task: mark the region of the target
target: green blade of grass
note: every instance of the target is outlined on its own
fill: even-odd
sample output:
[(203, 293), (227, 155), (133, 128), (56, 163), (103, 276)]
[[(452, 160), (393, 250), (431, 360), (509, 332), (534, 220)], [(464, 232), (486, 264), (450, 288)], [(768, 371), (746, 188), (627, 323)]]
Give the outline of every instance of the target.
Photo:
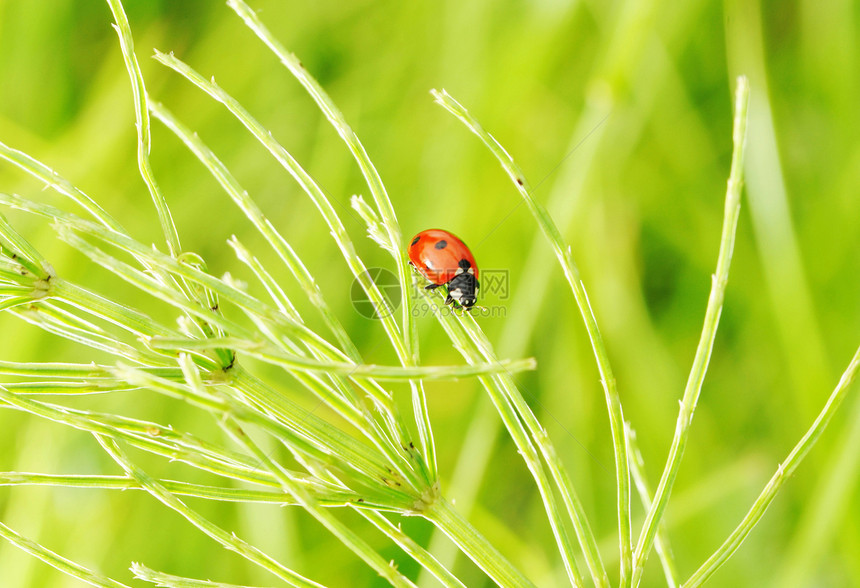
[[(477, 121), (463, 106), (444, 91), (432, 90), (437, 102), (457, 118), (486, 145), (512, 180), (553, 248), (569, 283), (584, 321), (601, 376), (606, 398), (615, 454), (617, 487), (617, 508), (622, 569), (622, 587), (629, 583), (632, 552), (630, 520), (630, 486), (626, 440), (623, 431), (623, 415), (620, 400), (604, 343), (569, 247), (565, 247), (561, 234), (544, 207), (533, 198), (524, 176), (509, 154)], [(577, 505), (578, 501), (568, 480), (564, 480), (563, 468), (552, 466), (558, 473), (556, 480), (559, 487), (566, 495), (569, 512), (586, 556), (586, 560), (593, 579), (599, 585), (606, 585), (606, 575), (595, 541), (583, 519), (584, 513)], [(556, 465), (556, 459), (552, 456), (546, 443), (540, 443), (548, 451), (548, 463)]]
[(134, 49), (132, 34), (121, 0), (107, 0), (115, 21), (115, 29), (119, 38), (120, 46), (128, 73), (133, 97), (138, 141), (137, 146), (137, 156), (140, 173), (149, 191), (157, 211), (163, 234), (170, 252), (174, 256), (179, 255), (182, 251), (177, 230), (168, 205), (156, 182), (149, 157), (151, 145), (149, 112), (147, 106), (148, 98), (144, 81)]
[(466, 521), (456, 511), (452, 505), (442, 498), (438, 498), (423, 514), (459, 546), (461, 550), (499, 586), (506, 588), (522, 588), (535, 587), (532, 583)]
[[(394, 257), (403, 298), (402, 311), (402, 328), (405, 356), (400, 359), (409, 365), (418, 363), (418, 338), (412, 309), (411, 272), (402, 242), (402, 236), (393, 206), (379, 174), (369, 157), (363, 145), (339, 109), (324, 89), (304, 67), (296, 56), (287, 50), (270, 32), (250, 7), (241, 0), (228, 0), (228, 6), (236, 12), (250, 29), (260, 38), (305, 89), (344, 141), (358, 165), (368, 185), (380, 215), (385, 234), (385, 248)], [(432, 479), (436, 477), (436, 458), (431, 423), (426, 403), (426, 394), (421, 381), (410, 382), (415, 419), (422, 447)]]
[[(515, 388), (510, 382), (508, 374), (500, 374), (492, 376), (482, 376), (478, 378), (484, 387), (524, 461), (538, 488), (545, 511), (571, 584), (577, 586), (583, 586), (583, 580), (577, 567), (572, 545), (550, 484), (537, 451), (536, 446), (546, 449), (549, 443), (542, 428), (538, 434), (530, 436), (522, 420), (523, 416), (517, 414), (516, 401), (511, 393), (511, 388)], [(434, 301), (426, 292), (424, 296), (454, 346), (468, 362), (478, 362), (482, 360), (494, 361), (483, 334), (473, 321), (470, 325), (471, 329), (464, 328), (464, 320), (459, 320), (440, 309), (440, 301)], [(488, 353), (482, 356), (478, 348), (481, 339), (488, 347), (482, 349)]]
[(666, 463), (637, 543), (634, 558), (634, 587), (640, 580), (658, 528), (665, 511), (684, 453), (693, 416), (707, 370), (718, 326), (727, 284), (741, 202), (741, 194), (747, 115), (749, 100), (749, 85), (745, 77), (738, 77), (735, 93), (732, 160), (726, 195), (722, 232), (716, 269), (714, 273), (702, 331), (689, 377), (685, 389), (677, 421), (675, 433)]
[[(70, 488), (121, 490), (141, 490), (145, 489), (133, 478), (126, 476), (41, 474), (26, 472), (0, 472), (0, 486), (46, 486)], [(269, 504), (281, 506), (297, 504), (291, 496), (280, 491), (271, 491), (198, 484), (159, 478), (158, 483), (173, 494), (209, 500), (236, 502)], [(332, 489), (326, 488), (315, 493), (316, 499), (321, 506), (336, 507), (348, 506), (356, 502), (361, 496), (345, 492), (340, 493), (340, 498), (333, 498), (338, 494)], [(375, 506), (363, 500), (361, 504), (365, 508)], [(311, 490), (314, 486), (307, 484), (306, 489)]]
[[(645, 472), (645, 463), (638, 446), (636, 434), (629, 423), (625, 423), (625, 431), (628, 439), (629, 453), (631, 460), (631, 473), (641, 501), (646, 512), (651, 508), (652, 500), (652, 493)], [(680, 585), (680, 578), (673, 552), (670, 545), (665, 525), (661, 522), (658, 528), (655, 540), (658, 556), (661, 562), (668, 587), (675, 588)]]
[(227, 549), (234, 552), (291, 585), (300, 588), (321, 588), (321, 585), (302, 576), (238, 537), (235, 533), (231, 533), (216, 525), (192, 509), (152, 478), (131, 463), (113, 439), (95, 433), (96, 439), (105, 451), (123, 470), (129, 476), (137, 480), (144, 489), (160, 502), (181, 516), (204, 533)]
[(394, 587), (414, 587), (414, 585), (393, 566), (387, 562), (362, 538), (354, 531), (327, 511), (321, 508), (311, 496), (303, 490), (281, 466), (273, 461), (244, 431), (231, 416), (219, 420), (219, 425), (235, 440), (248, 449), (279, 482), (282, 488), (296, 499), (303, 508), (349, 549)]
[(356, 509), (361, 515), (387, 536), (424, 569), (428, 572), (446, 587), (455, 587), (465, 588), (464, 584), (445, 567), (429, 552), (404, 531), (399, 525), (395, 526), (389, 519), (379, 512), (365, 509)]
[(359, 365), (348, 363), (322, 362), (269, 349), (263, 342), (232, 338), (193, 339), (156, 337), (148, 340), (148, 344), (154, 348), (168, 350), (194, 350), (227, 347), (242, 351), (249, 356), (268, 362), (290, 368), (368, 377), (383, 381), (399, 381), (420, 378), (426, 380), (441, 380), (456, 379), (503, 372), (512, 373), (536, 369), (536, 361), (532, 358), (521, 360), (500, 360), (495, 363), (482, 363), (460, 366), (388, 366), (368, 364)]
[(128, 586), (117, 581), (92, 571), (76, 563), (69, 560), (33, 541), (19, 534), (0, 521), (0, 536), (27, 553), (60, 571), (93, 586), (101, 588), (129, 588)]
[(151, 112), (162, 122), (182, 141), (211, 173), (234, 202), (254, 225), (294, 276), (309, 299), (318, 310), (341, 345), (344, 352), (354, 360), (358, 361), (360, 356), (351, 339), (328, 305), (319, 289), (306, 267), (290, 245), (270, 222), (228, 169), (203, 142), (198, 136), (183, 125), (161, 104), (150, 102)]
[(690, 588), (701, 585), (717, 571), (736, 551), (762, 517), (775, 498), (782, 485), (788, 480), (821, 436), (841, 404), (850, 387), (860, 370), (860, 346), (853, 357), (827, 401), (811, 426), (781, 464), (741, 522), (725, 541), (683, 585)]
[(155, 584), (159, 587), (168, 588), (254, 588), (250, 586), (229, 584), (207, 580), (200, 580), (163, 573), (152, 570), (138, 563), (132, 563), (131, 570), (134, 574), (135, 578)]

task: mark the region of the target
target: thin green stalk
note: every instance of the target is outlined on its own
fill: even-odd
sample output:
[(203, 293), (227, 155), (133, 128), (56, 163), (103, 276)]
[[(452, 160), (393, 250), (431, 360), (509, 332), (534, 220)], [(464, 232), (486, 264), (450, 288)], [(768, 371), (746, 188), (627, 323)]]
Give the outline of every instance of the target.
[(398, 587), (414, 587), (414, 585), (355, 532), (335, 517), (332, 513), (321, 508), (311, 496), (286, 473), (280, 465), (275, 463), (243, 430), (236, 420), (227, 414), (219, 420), (219, 425), (236, 441), (248, 449), (279, 482), (284, 491), (294, 497), (303, 508), (338, 539), (343, 544), (392, 585)]
[(161, 104), (150, 101), (149, 106), (153, 114), (173, 132), (193, 153), (213, 176), (266, 240), (294, 276), (311, 302), (319, 311), (329, 329), (336, 337), (345, 353), (355, 361), (360, 361), (360, 356), (357, 349), (349, 336), (326, 302), (321, 291), (299, 257), (289, 244), (270, 222), (228, 169), (203, 142), (198, 136), (183, 125)]
[(725, 541), (684, 584), (684, 588), (691, 588), (702, 584), (734, 554), (762, 517), (782, 486), (791, 476), (821, 436), (841, 404), (851, 385), (860, 370), (860, 348), (859, 346), (852, 359), (823, 408), (809, 429), (780, 465), (738, 526)]
[(135, 578), (155, 584), (159, 587), (170, 588), (254, 588), (249, 586), (229, 584), (207, 580), (200, 580), (168, 574), (152, 570), (138, 563), (132, 563), (130, 570), (134, 573)]
[[(370, 488), (372, 500), (388, 499), (390, 505), (410, 504), (414, 499), (409, 491), (378, 484), (380, 480), (395, 477), (371, 448), (329, 424), (298, 408), (282, 398), (275, 404), (276, 395), (269, 394), (267, 389), (255, 384), (252, 378), (238, 372), (232, 388), (222, 387), (223, 397), (213, 397), (213, 401), (229, 404), (226, 409), (209, 406), (205, 408), (224, 414), (233, 414), (260, 427), (285, 443), (294, 451), (324, 462), (334, 462), (338, 468), (354, 471), (363, 478), (364, 485)], [(187, 399), (200, 397), (202, 395), (189, 389), (187, 385), (158, 379), (133, 369), (124, 369), (123, 373), (129, 381), (142, 384), (155, 391)], [(256, 407), (259, 402), (264, 410)], [(184, 362), (185, 356), (181, 356), (180, 361)], [(234, 388), (243, 392), (233, 392)]]
[(713, 278), (702, 331), (691, 371), (685, 389), (670, 451), (651, 506), (648, 511), (635, 551), (633, 586), (637, 585), (641, 577), (656, 534), (667, 505), (680, 465), (689, 436), (689, 431), (710, 358), (722, 308), (728, 277), (740, 209), (744, 151), (746, 139), (747, 112), (749, 101), (749, 84), (744, 76), (737, 78), (733, 132), (734, 144), (730, 174), (727, 187), (722, 232), (716, 270)]
[(140, 386), (118, 383), (104, 383), (80, 381), (52, 381), (48, 382), (4, 382), (4, 387), (8, 390), (28, 396), (73, 396), (106, 394), (139, 390)]
[(145, 350), (141, 351), (104, 333), (103, 330), (90, 323), (76, 318), (49, 301), (44, 300), (35, 302), (30, 298), (30, 304), (23, 308), (16, 308), (12, 310), (13, 314), (25, 321), (42, 329), (60, 336), (64, 338), (104, 352), (109, 355), (123, 358), (136, 363), (155, 363), (159, 361), (157, 356)]
[[(10, 362), (6, 361), (0, 361), (0, 374), (48, 378), (83, 378), (87, 379), (100, 378), (109, 380), (113, 379), (112, 372), (113, 366), (99, 365), (95, 363), (87, 364), (65, 363)], [(175, 367), (157, 368), (140, 368), (159, 377), (182, 378), (181, 370)]]
[(479, 533), (464, 519), (457, 512), (449, 502), (440, 497), (422, 514), (445, 534), (480, 568), (498, 585), (505, 588), (510, 587), (523, 588), (535, 586), (501, 554), (488, 540)]
[[(550, 525), (571, 584), (577, 586), (583, 586), (582, 577), (577, 567), (572, 545), (550, 484), (534, 445), (541, 445), (541, 440), (530, 437), (517, 414), (513, 404), (513, 400), (506, 386), (506, 374), (494, 376), (483, 376), (479, 378), (534, 479), (542, 500)], [(446, 313), (440, 312), (438, 305), (433, 303), (429, 295), (425, 295), (441, 325), (455, 346), (468, 362), (479, 361), (476, 340), (480, 336), (477, 328), (471, 333), (467, 333), (462, 327), (462, 323)], [(545, 439), (545, 434), (541, 428), (541, 437)]]
[[(0, 486), (39, 486), (68, 487), (92, 489), (138, 490), (144, 489), (135, 479), (127, 476), (41, 474), (25, 472), (0, 472)], [(279, 491), (258, 490), (196, 484), (172, 480), (160, 479), (156, 481), (173, 494), (218, 501), (270, 504), (282, 506), (296, 504), (295, 500), (289, 495)], [(315, 498), (321, 506), (339, 507), (349, 506), (362, 497), (356, 493), (336, 492), (328, 487), (315, 492)], [(373, 506), (364, 499), (361, 504), (364, 507)], [(314, 487), (310, 484), (305, 484), (308, 491)]]
[(84, 209), (104, 226), (118, 232), (124, 232), (122, 226), (107, 213), (97, 202), (55, 171), (43, 163), (22, 152), (12, 148), (0, 142), (0, 158), (6, 160), (42, 182), (59, 193), (69, 198)]
[(19, 296), (14, 296), (0, 300), (0, 311), (3, 311), (17, 308), (18, 307), (27, 305), (32, 304), (33, 300), (31, 296), (28, 295), (23, 297)]
[(120, 41), (120, 46), (128, 73), (133, 97), (138, 141), (137, 146), (137, 154), (139, 170), (155, 205), (161, 226), (170, 254), (175, 257), (182, 252), (178, 233), (168, 205), (155, 180), (149, 156), (151, 147), (149, 111), (147, 105), (148, 98), (143, 77), (134, 50), (132, 33), (121, 0), (107, 0), (115, 21), (115, 28)]
[(356, 508), (357, 512), (387, 536), (414, 560), (446, 587), (456, 587), (465, 588), (464, 584), (445, 567), (428, 551), (402, 530), (401, 525), (395, 525), (381, 513), (372, 510)]
[[(386, 234), (387, 249), (395, 259), (403, 299), (402, 310), (402, 330), (406, 354), (404, 366), (418, 363), (418, 340), (412, 308), (411, 273), (402, 242), (402, 237), (394, 209), (381, 178), (358, 137), (346, 121), (344, 116), (322, 87), (303, 66), (298, 58), (279, 43), (254, 12), (241, 0), (228, 0), (228, 6), (236, 12), (253, 32), (263, 41), (306, 90), (346, 144), (362, 172), (369, 187), (382, 220), (382, 225)], [(414, 412), (420, 440), (432, 480), (436, 478), (437, 465), (431, 423), (426, 404), (426, 394), (421, 381), (410, 382)]]
[(414, 499), (415, 488), (404, 489), (403, 485), (408, 483), (407, 479), (401, 477), (386, 464), (381, 462), (377, 454), (370, 448), (344, 432), (291, 402), (281, 394), (271, 390), (239, 366), (233, 366), (236, 371), (233, 386), (223, 390), (237, 395), (237, 400), (242, 400), (245, 405), (250, 404), (258, 410), (283, 423), (283, 430), (276, 437), (288, 432), (289, 448), (293, 451), (298, 450), (324, 463), (332, 463), (367, 477), (374, 486), (382, 481), (393, 495), (399, 495), (399, 500), (392, 495), (392, 504), (410, 504)]
[[(120, 234), (128, 235), (125, 229), (89, 196), (48, 166), (24, 153), (0, 143), (0, 159), (6, 160), (45, 184), (59, 193), (67, 197), (84, 209), (102, 225), (108, 229)], [(154, 275), (162, 276), (161, 270), (156, 266), (148, 266)]]
[(22, 236), (10, 225), (4, 216), (0, 213), (0, 243), (10, 250), (15, 257), (14, 262), (31, 273), (31, 278), (48, 280), (53, 273), (50, 266), (41, 254)]
[(198, 469), (229, 478), (270, 486), (275, 484), (271, 476), (248, 463), (242, 463), (239, 457), (227, 454), (222, 450), (203, 443), (186, 434), (177, 433), (156, 423), (126, 419), (113, 415), (100, 415), (40, 402), (10, 392), (0, 384), (0, 401), (15, 408), (80, 430), (121, 439), (142, 450), (187, 464)]
[(148, 345), (155, 349), (172, 350), (200, 350), (227, 347), (241, 351), (250, 356), (266, 362), (294, 369), (372, 378), (381, 381), (398, 381), (420, 378), (426, 380), (444, 380), (507, 372), (512, 373), (536, 369), (536, 362), (533, 358), (522, 360), (500, 360), (496, 363), (482, 363), (460, 366), (386, 366), (380, 365), (325, 362), (289, 354), (271, 349), (263, 342), (227, 337), (201, 340), (195, 339), (157, 337), (148, 340)]
[[(184, 77), (211, 97), (225, 106), (275, 158), (291, 175), (310, 198), (328, 226), (351, 271), (371, 300), (379, 308), (385, 308), (385, 300), (375, 283), (370, 280), (366, 273), (367, 268), (356, 253), (354, 246), (341, 220), (321, 188), (284, 147), (277, 142), (266, 128), (261, 124), (235, 99), (218, 86), (202, 76), (192, 68), (174, 56), (156, 52), (155, 58), (160, 62)], [(400, 359), (407, 357), (399, 327), (388, 317), (383, 317), (382, 324)]]
[[(535, 445), (540, 452), (560, 493), (573, 525), (578, 540), (583, 550), (587, 565), (596, 586), (609, 587), (609, 581), (595, 538), (584, 509), (568, 473), (548, 435), (513, 381), (511, 373), (497, 375), (497, 380), (511, 403), (524, 423)], [(494, 361), (494, 355), (488, 341), (473, 317), (461, 317), (460, 324), (473, 342), (485, 361)]]
[(167, 336), (176, 335), (175, 331), (163, 326), (150, 317), (130, 307), (117, 303), (66, 280), (59, 279), (52, 282), (52, 293), (66, 303), (116, 326), (136, 336)]
[(14, 531), (4, 524), (0, 522), (0, 536), (27, 553), (60, 571), (93, 586), (104, 588), (129, 588), (128, 586), (112, 579), (92, 571), (78, 564), (67, 559)]
[(303, 322), (299, 312), (276, 279), (272, 276), (261, 261), (253, 254), (233, 235), (228, 241), (228, 245), (232, 248), (238, 260), (245, 264), (252, 272), (263, 287), (280, 312), (284, 313), (296, 322)]
[(132, 563), (130, 570), (134, 573), (135, 578), (155, 584), (159, 587), (168, 588), (254, 588), (250, 586), (229, 584), (207, 580), (200, 580), (168, 574), (152, 570), (138, 563)]
[[(179, 359), (186, 375), (185, 382), (179, 382), (164, 380), (132, 368), (123, 369), (122, 373), (128, 381), (142, 385), (151, 390), (182, 399), (219, 414), (232, 414), (244, 420), (255, 424), (282, 441), (288, 441), (295, 453), (313, 456), (318, 459), (328, 451), (324, 441), (323, 433), (319, 432), (319, 439), (310, 439), (306, 433), (297, 434), (283, 423), (265, 414), (252, 410), (226, 394), (208, 397), (203, 391), (210, 389), (203, 385), (202, 380), (200, 386), (191, 387), (187, 382), (193, 366), (187, 365), (190, 360), (188, 355), (182, 354)], [(388, 500), (390, 504), (409, 504), (411, 497), (403, 492), (396, 492), (384, 485), (379, 485), (378, 480), (387, 473), (385, 469), (368, 467), (364, 469), (359, 469), (359, 473), (374, 483), (362, 498), (366, 500), (377, 502)], [(395, 469), (413, 487), (419, 487), (420, 483), (395, 452), (396, 446), (386, 445), (385, 441), (367, 431), (367, 426), (361, 427), (362, 423), (357, 422), (353, 425), (358, 428), (367, 436), (379, 453), (376, 461), (381, 461), (386, 458), (390, 467)], [(332, 444), (338, 447), (338, 455), (342, 451), (339, 439), (333, 439)], [(369, 464), (373, 457), (367, 450), (368, 458), (361, 463)], [(209, 404), (199, 402), (200, 397), (209, 398)], [(357, 449), (362, 449), (361, 444), (356, 444)], [(347, 463), (348, 467), (354, 467), (352, 463)], [(195, 377), (199, 379), (199, 371)]]
[[(269, 131), (262, 125), (235, 99), (214, 83), (206, 79), (192, 68), (174, 56), (156, 52), (155, 58), (187, 79), (210, 96), (223, 104), (241, 122), (290, 174), (310, 198), (322, 216), (355, 278), (376, 308), (387, 308), (387, 301), (375, 283), (368, 278), (366, 266), (356, 252), (353, 244), (340, 219), (322, 189), (283, 146), (275, 140)], [(426, 399), (421, 382), (410, 382), (413, 395), (413, 406), (427, 464), (426, 478), (431, 485), (436, 478), (435, 458), (429, 419), (426, 409)], [(405, 365), (413, 363), (412, 354), (406, 339), (415, 340), (414, 328), (411, 336), (405, 337), (397, 323), (390, 315), (384, 313), (381, 317), (383, 327), (401, 363)], [(404, 287), (405, 305), (408, 301), (408, 290)]]
[(186, 505), (152, 478), (131, 463), (119, 447), (114, 439), (94, 434), (98, 442), (105, 451), (123, 470), (126, 474), (137, 480), (144, 489), (163, 504), (187, 520), (205, 534), (227, 549), (236, 553), (293, 586), (300, 588), (320, 588), (321, 585), (302, 576), (241, 539), (234, 533), (229, 532), (216, 525)]
[[(632, 556), (630, 517), (630, 485), (626, 441), (623, 431), (623, 414), (620, 400), (606, 350), (583, 284), (569, 247), (565, 246), (559, 230), (543, 206), (532, 197), (530, 188), (522, 172), (508, 153), (477, 121), (463, 106), (444, 91), (432, 90), (435, 100), (457, 118), (484, 143), (497, 159), (512, 180), (554, 250), (572, 290), (578, 307), (583, 318), (602, 379), (609, 415), (615, 455), (617, 487), (617, 502), (621, 564), (621, 586), (629, 585), (631, 560)], [(563, 479), (566, 475), (546, 444), (549, 467), (558, 470), (556, 480), (566, 499), (571, 517), (577, 529), (593, 579), (600, 585), (606, 585), (606, 573), (600, 560), (594, 539), (578, 520), (584, 514), (578, 506), (569, 481)]]
[[(644, 460), (638, 446), (636, 434), (627, 421), (625, 427), (629, 449), (631, 473), (641, 501), (646, 512), (651, 508), (652, 500), (652, 493), (646, 476)], [(667, 584), (671, 588), (675, 588), (680, 585), (680, 578), (673, 552), (669, 541), (664, 522), (661, 522), (658, 528), (655, 541), (658, 555), (662, 565)]]

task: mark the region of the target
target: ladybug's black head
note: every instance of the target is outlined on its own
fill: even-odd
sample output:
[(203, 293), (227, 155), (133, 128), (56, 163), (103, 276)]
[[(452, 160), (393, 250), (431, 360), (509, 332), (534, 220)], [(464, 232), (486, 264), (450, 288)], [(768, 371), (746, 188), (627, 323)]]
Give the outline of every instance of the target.
[(447, 283), (448, 297), (445, 304), (455, 302), (464, 308), (469, 309), (474, 306), (477, 300), (477, 291), (479, 287), (479, 283), (472, 272), (464, 272), (457, 275)]

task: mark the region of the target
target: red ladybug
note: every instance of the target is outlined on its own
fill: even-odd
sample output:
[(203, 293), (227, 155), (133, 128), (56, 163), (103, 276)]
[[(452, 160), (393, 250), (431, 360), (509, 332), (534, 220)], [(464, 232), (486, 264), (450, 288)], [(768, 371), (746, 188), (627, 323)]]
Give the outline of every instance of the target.
[(431, 290), (443, 285), (447, 287), (448, 294), (445, 304), (455, 303), (468, 311), (476, 304), (477, 296), (479, 271), (473, 255), (463, 241), (448, 231), (437, 229), (430, 229), (418, 233), (412, 240), (408, 252), (411, 264), (431, 283), (426, 289)]

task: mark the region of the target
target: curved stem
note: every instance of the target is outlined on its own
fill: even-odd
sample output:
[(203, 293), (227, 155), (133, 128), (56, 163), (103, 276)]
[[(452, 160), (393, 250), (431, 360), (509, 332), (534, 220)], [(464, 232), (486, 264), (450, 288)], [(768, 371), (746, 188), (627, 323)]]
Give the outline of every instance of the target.
[(642, 576), (645, 562), (651, 549), (675, 481), (689, 436), (689, 430), (709, 362), (722, 308), (728, 277), (740, 208), (740, 198), (749, 94), (749, 85), (746, 78), (742, 76), (737, 79), (735, 98), (735, 111), (733, 135), (734, 145), (730, 175), (728, 182), (721, 240), (716, 271), (713, 278), (702, 331), (691, 371), (686, 386), (669, 455), (637, 544), (634, 557), (633, 586), (637, 585)]
[(440, 497), (421, 514), (444, 533), (479, 567), (498, 585), (504, 587), (532, 587), (535, 585), (530, 581), (503, 556), (495, 547), (457, 512), (450, 503)]
[(824, 407), (810, 428), (781, 464), (741, 522), (725, 541), (684, 584), (684, 588), (701, 585), (736, 551), (762, 517), (785, 481), (792, 475), (806, 455), (816, 443), (844, 398), (848, 389), (860, 370), (860, 348), (859, 346), (852, 359)]

